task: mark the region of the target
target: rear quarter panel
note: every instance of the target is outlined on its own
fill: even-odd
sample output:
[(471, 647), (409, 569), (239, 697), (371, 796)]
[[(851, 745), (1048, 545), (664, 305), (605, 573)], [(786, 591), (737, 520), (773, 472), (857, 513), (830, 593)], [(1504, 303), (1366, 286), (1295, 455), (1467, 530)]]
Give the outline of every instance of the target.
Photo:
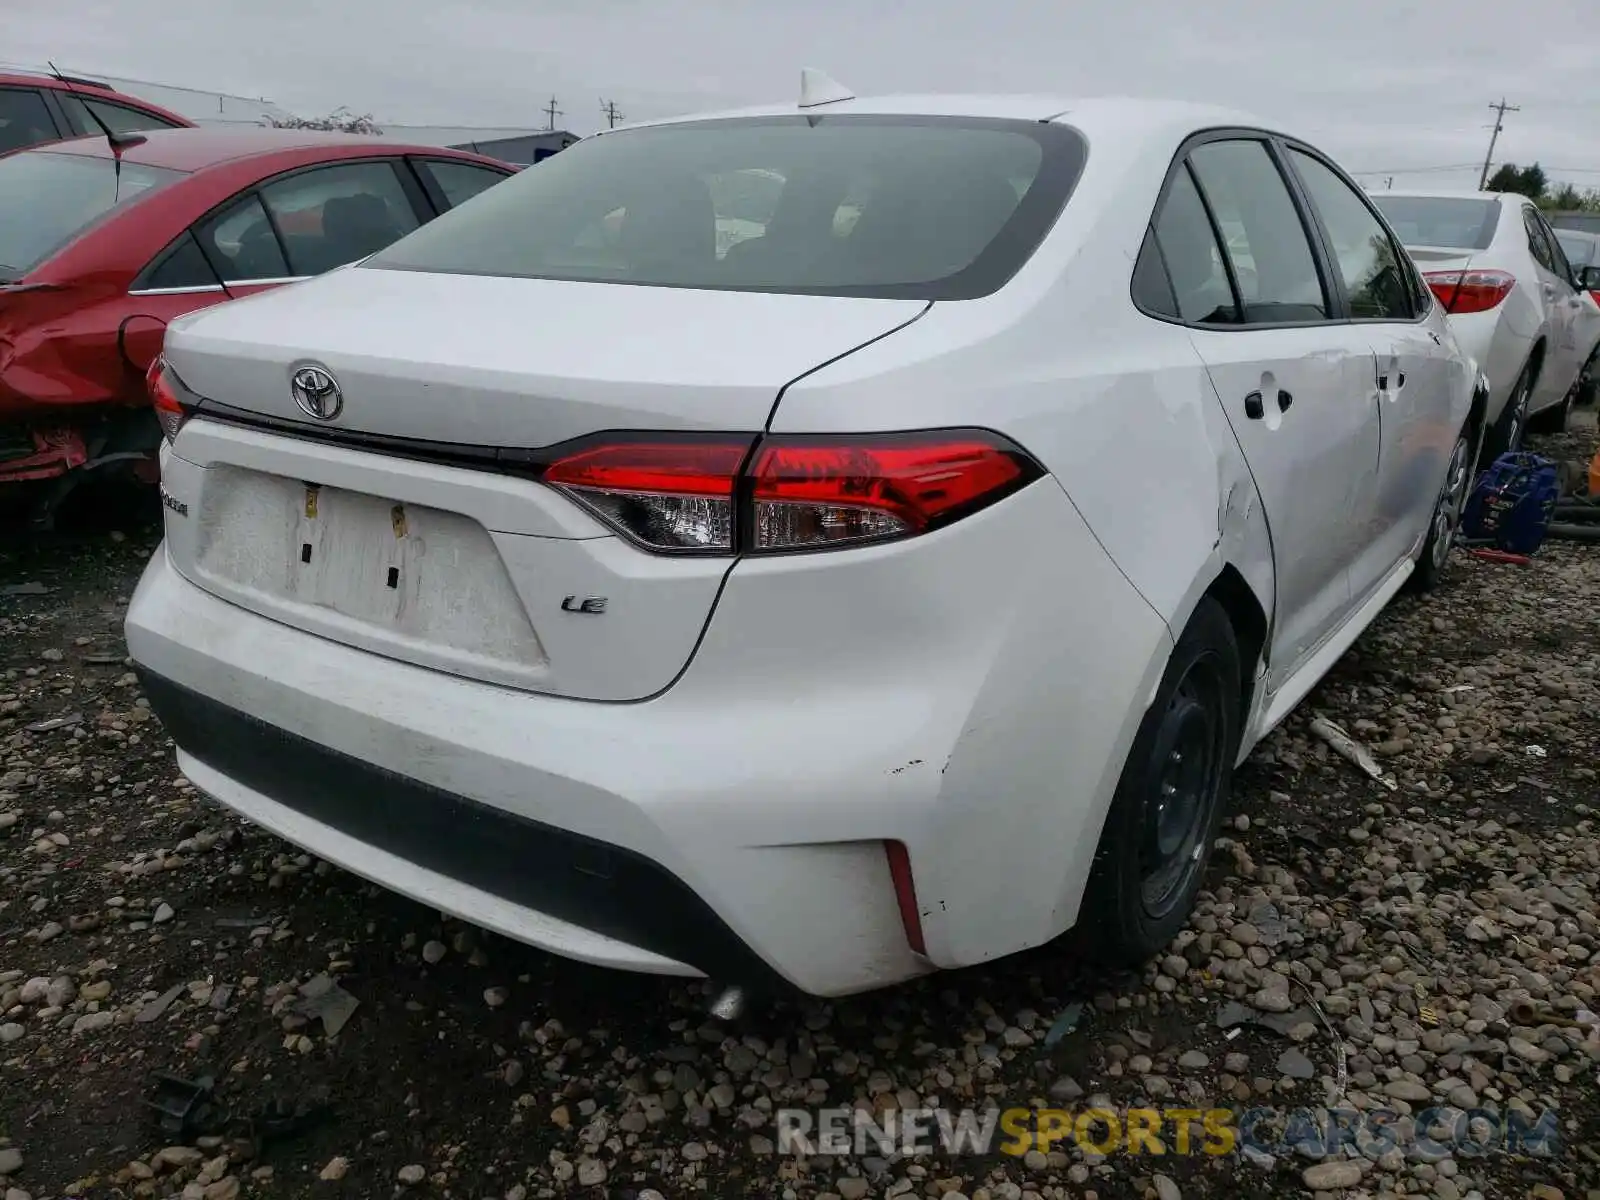
[[(1205, 591), (1229, 563), (1241, 572), (1270, 619), (1275, 585), (1262, 505), (1207, 374), (1184, 329), (1141, 315), (1130, 298), (1133, 265), (1179, 135), (1169, 145), (1096, 144), (1082, 182), (1052, 234), (1008, 287), (985, 299), (935, 304), (919, 321), (796, 382), (785, 391), (772, 421), (773, 432), (823, 433), (965, 426), (989, 427), (1018, 441), (1048, 468), (1093, 540), (1043, 526), (1023, 552), (1051, 564), (1049, 588), (1025, 597), (996, 596), (994, 620), (1022, 637), (973, 697), (939, 796), (951, 834), (997, 801), (982, 781), (997, 778), (1004, 762), (1028, 762), (1027, 781), (1080, 779), (1087, 745), (1072, 738), (1062, 692), (1094, 686), (1103, 705), (1135, 722), (1148, 706), (1170, 649)], [(1036, 859), (1059, 863), (1057, 917), (1073, 919), (1128, 742), (1118, 738), (1094, 751), (1107, 756), (1101, 785), (1090, 795), (1057, 796), (1045, 791), (1003, 798), (1034, 816)], [(1145, 605), (1167, 635), (1139, 652), (1149, 657), (1092, 680), (1039, 664), (1069, 664), (1080, 648), (1114, 626), (1104, 611), (1087, 611), (1071, 580), (1092, 580), (1102, 564), (1129, 582), (1128, 602)], [(1018, 877), (1005, 887), (1034, 894), (985, 898), (984, 906), (1037, 904), (1044, 879)], [(1028, 724), (994, 719), (1009, 711), (1041, 714)], [(1027, 613), (1053, 613), (1053, 620), (1035, 623)]]

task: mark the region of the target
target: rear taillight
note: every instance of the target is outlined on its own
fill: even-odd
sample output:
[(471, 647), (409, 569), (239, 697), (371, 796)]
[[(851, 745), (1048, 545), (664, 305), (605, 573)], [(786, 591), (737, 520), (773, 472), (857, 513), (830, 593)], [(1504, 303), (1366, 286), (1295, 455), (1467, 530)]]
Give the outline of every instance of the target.
[(781, 553), (885, 541), (929, 532), (998, 501), (1043, 475), (1043, 469), (1021, 449), (991, 432), (962, 430), (856, 436), (683, 437), (620, 436), (597, 439), (547, 465), (540, 477), (580, 501), (603, 520), (645, 548), (668, 553)]
[(1590, 295), (1595, 301), (1597, 305), (1600, 305), (1600, 289), (1590, 290)]
[(164, 359), (158, 356), (147, 369), (146, 378), (147, 391), (157, 418), (168, 442), (174, 441), (188, 415), (180, 399), (175, 380)]
[(1515, 277), (1508, 273), (1496, 270), (1430, 271), (1423, 276), (1430, 288), (1449, 314), (1467, 314), (1488, 311), (1498, 306), (1509, 294), (1515, 285)]

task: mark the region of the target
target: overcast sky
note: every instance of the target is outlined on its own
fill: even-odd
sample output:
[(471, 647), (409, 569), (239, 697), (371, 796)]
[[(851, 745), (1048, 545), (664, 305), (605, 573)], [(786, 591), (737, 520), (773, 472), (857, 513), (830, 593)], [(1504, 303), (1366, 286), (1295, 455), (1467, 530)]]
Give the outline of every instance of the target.
[(1554, 177), (1600, 188), (1600, 9), (1586, 0), (1076, 0), (474, 0), (0, 0), (0, 57), (15, 64), (54, 61), (64, 68), (264, 97), (310, 116), (342, 105), (395, 123), (541, 127), (551, 94), (563, 111), (556, 124), (584, 134), (599, 126), (602, 96), (633, 118), (788, 99), (797, 93), (799, 67), (819, 66), (861, 93), (917, 90), (1002, 90), (1179, 96), (1247, 107), (1328, 150), (1354, 172), (1396, 175), (1395, 185), (1475, 186), (1493, 117), (1487, 105), (1503, 95), (1522, 110), (1507, 115), (1495, 161), (1542, 162)]

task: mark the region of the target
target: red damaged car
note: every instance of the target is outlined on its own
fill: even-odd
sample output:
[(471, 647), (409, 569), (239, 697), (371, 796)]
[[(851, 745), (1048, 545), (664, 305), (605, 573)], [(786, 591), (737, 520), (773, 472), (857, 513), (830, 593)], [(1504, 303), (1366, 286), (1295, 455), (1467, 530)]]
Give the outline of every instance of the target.
[(35, 146), (0, 156), (0, 485), (35, 484), (34, 520), (46, 525), (57, 504), (86, 472), (114, 463), (153, 478), (160, 433), (145, 392), (144, 372), (160, 350), (167, 321), (202, 307), (309, 277), (366, 257), (444, 211), (515, 172), (510, 164), (453, 150), (393, 143), (380, 137), (255, 128), (190, 128), (85, 137)]

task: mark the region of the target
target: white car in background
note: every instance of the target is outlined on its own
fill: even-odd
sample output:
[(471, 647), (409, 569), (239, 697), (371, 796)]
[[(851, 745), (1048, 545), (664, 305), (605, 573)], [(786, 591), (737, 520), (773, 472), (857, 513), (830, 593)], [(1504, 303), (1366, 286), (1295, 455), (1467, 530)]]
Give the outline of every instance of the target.
[(1519, 446), (1529, 423), (1551, 430), (1563, 428), (1576, 396), (1579, 377), (1600, 342), (1600, 309), (1580, 284), (1553, 231), (1532, 200), (1514, 193), (1431, 193), (1394, 190), (1372, 195), (1450, 316), (1450, 324), (1463, 350), (1474, 358), (1490, 382), (1489, 429), (1485, 444), (1485, 460)]
[[(1600, 325), (1600, 234), (1557, 226), (1553, 228), (1559, 243), (1573, 269), (1578, 282), (1596, 303), (1594, 320)], [(1600, 393), (1600, 337), (1590, 353), (1576, 385), (1575, 399), (1578, 404), (1593, 404)]]
[[(1226, 805), (1233, 766), (1292, 709), (1409, 579), (1431, 587), (1445, 567), (1487, 398), (1433, 298), (1361, 189), (1314, 148), (1237, 114), (1168, 103), (1005, 96), (858, 100), (829, 84), (825, 100), (606, 131), (495, 187), (357, 266), (172, 324), (150, 390), (165, 424), (166, 536), (130, 603), (127, 643), (188, 777), (228, 808), (335, 863), (460, 917), (572, 958), (629, 969), (838, 996), (1039, 946), (1074, 926), (1103, 958), (1138, 962), (1161, 950), (1188, 919)], [(782, 181), (769, 206), (741, 210), (760, 233), (719, 242), (716, 197), (738, 195), (753, 170)]]

